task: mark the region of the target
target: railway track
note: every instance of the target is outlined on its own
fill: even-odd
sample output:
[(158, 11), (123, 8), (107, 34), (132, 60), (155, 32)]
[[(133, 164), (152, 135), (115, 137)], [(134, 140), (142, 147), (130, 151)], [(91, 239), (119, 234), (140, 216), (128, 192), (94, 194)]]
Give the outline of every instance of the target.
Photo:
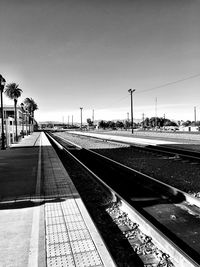
[[(55, 142), (58, 146), (81, 164), (86, 169), (95, 176), (95, 178), (109, 190), (116, 200), (122, 203), (121, 209), (129, 214), (130, 217), (137, 221), (145, 232), (145, 234), (150, 235), (158, 247), (170, 255), (175, 266), (200, 266), (200, 246), (199, 242), (200, 232), (199, 220), (200, 216), (200, 205), (198, 200), (177, 189), (156, 180), (148, 176), (123, 165), (87, 149), (84, 149), (79, 146), (57, 137)], [(50, 140), (53, 140), (52, 135)]]

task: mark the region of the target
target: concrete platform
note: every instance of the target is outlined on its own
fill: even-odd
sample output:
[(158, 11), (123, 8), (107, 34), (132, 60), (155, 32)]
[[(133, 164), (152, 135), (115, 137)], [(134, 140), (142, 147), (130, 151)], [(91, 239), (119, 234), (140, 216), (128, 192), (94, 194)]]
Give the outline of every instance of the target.
[(18, 143), (13, 144), (12, 143), (11, 148), (20, 148), (27, 147), (40, 146), (40, 132), (34, 132), (30, 135), (25, 135), (24, 138), (21, 138)]
[(0, 266), (11, 267), (22, 267), (27, 266), (31, 267), (42, 266), (94, 266), (99, 267), (107, 266), (109, 267), (116, 266), (105, 246), (80, 197), (74, 185), (44, 133), (38, 132), (22, 139), (18, 144), (14, 145), (9, 149), (0, 151), (0, 172), (1, 176), (0, 185), (0, 193), (1, 197), (0, 206)]
[(152, 138), (153, 139), (141, 138), (137, 136), (124, 136), (107, 134), (95, 133), (74, 131), (70, 131), (68, 132), (72, 134), (86, 136), (94, 138), (101, 139), (113, 142), (118, 142), (128, 144), (132, 144), (151, 145), (169, 145), (180, 144), (180, 142), (174, 141), (163, 140)]

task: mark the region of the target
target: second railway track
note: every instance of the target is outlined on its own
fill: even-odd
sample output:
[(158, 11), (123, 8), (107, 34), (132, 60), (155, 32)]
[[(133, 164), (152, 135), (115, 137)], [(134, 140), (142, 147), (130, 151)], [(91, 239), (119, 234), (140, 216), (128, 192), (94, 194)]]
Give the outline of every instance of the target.
[[(171, 255), (175, 266), (200, 266), (200, 247), (199, 243), (200, 233), (199, 218), (200, 214), (200, 210), (189, 203), (190, 197), (183, 192), (165, 184), (157, 181), (150, 177), (116, 162), (89, 150), (81, 148), (76, 149), (75, 145), (66, 141), (62, 140), (62, 145), (66, 146), (66, 151), (70, 150), (70, 154), (75, 158), (91, 172), (94, 174), (96, 178), (114, 194), (123, 204), (123, 208), (134, 216), (138, 221), (142, 222), (143, 226), (149, 234), (154, 235), (153, 238), (159, 246)], [(57, 138), (57, 143), (62, 139)], [(198, 206), (198, 199), (196, 203)]]

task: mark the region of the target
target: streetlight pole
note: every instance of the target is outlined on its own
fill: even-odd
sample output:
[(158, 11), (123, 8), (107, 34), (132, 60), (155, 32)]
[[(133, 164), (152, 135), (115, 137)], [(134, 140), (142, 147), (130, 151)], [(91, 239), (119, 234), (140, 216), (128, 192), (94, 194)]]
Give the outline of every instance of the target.
[(132, 135), (134, 131), (133, 130), (133, 95), (132, 97), (133, 93), (134, 92), (137, 90), (133, 89), (129, 89), (128, 92), (130, 93), (131, 97), (131, 121), (132, 133)]
[(0, 85), (1, 101), (1, 115), (2, 125), (2, 129), (1, 140), (2, 138), (1, 150), (5, 150), (6, 149), (5, 145), (5, 141), (4, 126), (4, 120), (3, 105), (3, 94), (4, 88), (6, 81), (2, 76), (0, 73)]
[(28, 131), (30, 136), (31, 130), (31, 124), (30, 126), (31, 122), (30, 112), (28, 110), (28, 124), (29, 130)]
[(25, 104), (21, 103), (22, 117), (22, 138), (24, 138), (24, 105)]
[(25, 111), (25, 117), (26, 131), (26, 135), (28, 135), (28, 113), (26, 108)]
[(82, 109), (84, 108), (80, 107), (81, 115), (81, 131), (82, 129)]

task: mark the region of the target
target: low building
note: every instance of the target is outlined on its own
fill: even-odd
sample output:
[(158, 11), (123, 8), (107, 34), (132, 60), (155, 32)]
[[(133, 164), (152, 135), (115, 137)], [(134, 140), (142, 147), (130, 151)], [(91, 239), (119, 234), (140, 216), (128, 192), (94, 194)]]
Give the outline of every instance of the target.
[[(26, 135), (27, 135), (32, 132), (33, 132), (37, 125), (37, 122), (32, 118), (28, 112), (24, 110), (19, 106), (18, 105), (16, 109), (17, 119), (17, 132), (16, 134), (15, 117), (15, 113), (14, 106), (9, 105), (5, 105), (3, 108), (4, 126), (4, 132), (6, 139), (6, 145), (8, 146), (12, 143), (14, 143), (16, 139), (16, 135), (19, 137)], [(2, 134), (2, 124), (0, 121), (0, 130)], [(1, 108), (0, 110), (0, 118), (1, 116)]]

